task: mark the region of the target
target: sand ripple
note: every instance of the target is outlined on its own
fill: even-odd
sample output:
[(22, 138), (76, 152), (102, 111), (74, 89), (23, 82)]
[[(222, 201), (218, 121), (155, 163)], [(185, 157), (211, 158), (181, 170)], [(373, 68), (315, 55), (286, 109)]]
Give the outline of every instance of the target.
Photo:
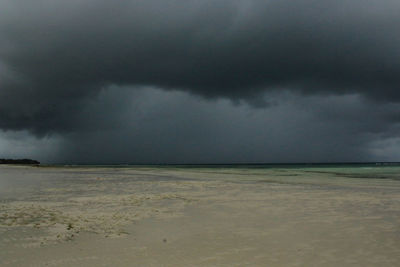
[(178, 194), (165, 193), (163, 194), (104, 195), (100, 196), (71, 197), (67, 202), (52, 202), (54, 203), (35, 201), (19, 201), (7, 203), (0, 206), (0, 227), (6, 228), (13, 227), (31, 227), (42, 231), (43, 233), (39, 243), (44, 244), (70, 240), (77, 236), (81, 232), (89, 232), (102, 235), (105, 237), (117, 237), (129, 234), (123, 227), (137, 220), (149, 217), (170, 217), (179, 216), (185, 204), (192, 200)]

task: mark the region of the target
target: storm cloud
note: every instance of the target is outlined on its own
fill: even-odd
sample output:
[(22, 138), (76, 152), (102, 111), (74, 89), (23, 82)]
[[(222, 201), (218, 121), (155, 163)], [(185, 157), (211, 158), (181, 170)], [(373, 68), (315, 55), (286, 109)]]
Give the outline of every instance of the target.
[[(100, 132), (113, 128), (136, 133), (138, 140), (142, 140), (151, 130), (150, 122), (140, 138), (141, 131), (130, 126), (122, 127), (118, 120), (122, 117), (128, 121), (136, 116), (141, 99), (132, 99), (136, 91), (150, 90), (144, 101), (164, 103), (159, 99), (183, 93), (188, 101), (202, 102), (203, 108), (213, 110), (214, 104), (227, 99), (235, 104), (224, 104), (223, 120), (238, 118), (237, 111), (245, 108), (261, 113), (269, 111), (276, 115), (274, 122), (277, 126), (281, 120), (293, 123), (287, 115), (305, 111), (308, 117), (302, 122), (310, 129), (318, 129), (320, 123), (330, 123), (326, 135), (338, 136), (334, 129), (349, 126), (339, 141), (358, 139), (364, 142), (350, 147), (364, 147), (378, 137), (394, 138), (397, 134), (397, 124), (400, 117), (398, 106), (400, 99), (400, 36), (398, 32), (400, 25), (400, 5), (399, 1), (357, 0), (317, 1), (313, 0), (229, 1), (162, 0), (132, 1), (79, 0), (57, 1), (0, 0), (0, 130), (23, 131), (41, 137), (52, 135), (68, 136), (68, 142), (79, 144), (77, 135), (91, 133), (100, 140)], [(249, 126), (256, 121), (242, 119), (239, 123), (247, 125), (244, 129), (249, 133), (258, 129)], [(181, 112), (193, 111), (189, 106), (170, 116), (179, 122)], [(218, 129), (222, 121), (214, 124), (208, 119), (206, 124), (209, 129)], [(285, 114), (273, 111), (277, 104), (286, 108)], [(293, 99), (287, 103), (287, 94)], [(198, 129), (191, 124), (188, 128)], [(194, 132), (187, 136), (197, 136)]]
[(266, 90), (292, 89), (307, 93), (324, 93), (333, 94), (356, 93), (386, 101), (400, 101), (399, 82), (399, 48), (400, 4), (396, 1), (224, 1), (92, 1), (2, 1), (0, 6), (1, 70), (1, 81), (0, 126), (4, 129), (30, 129), (37, 132), (54, 130), (63, 131), (74, 126), (75, 116), (85, 102), (110, 84), (139, 86), (149, 85), (165, 89), (183, 90), (209, 97), (250, 98)]

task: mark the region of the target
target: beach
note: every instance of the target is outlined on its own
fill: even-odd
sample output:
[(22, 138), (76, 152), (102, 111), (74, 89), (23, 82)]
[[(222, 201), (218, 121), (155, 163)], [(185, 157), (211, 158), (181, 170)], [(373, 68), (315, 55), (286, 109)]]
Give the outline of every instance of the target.
[(400, 259), (400, 167), (394, 166), (340, 167), (276, 167), (267, 168), (241, 167), (123, 166), (54, 166), (40, 167), (0, 165), (0, 266), (398, 266)]

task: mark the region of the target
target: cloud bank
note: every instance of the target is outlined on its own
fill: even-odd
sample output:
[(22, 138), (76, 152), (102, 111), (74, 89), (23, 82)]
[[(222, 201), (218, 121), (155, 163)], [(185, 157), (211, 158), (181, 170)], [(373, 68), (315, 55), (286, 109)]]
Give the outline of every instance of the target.
[(356, 93), (382, 101), (397, 102), (400, 98), (398, 87), (400, 77), (398, 28), (400, 24), (400, 4), (396, 1), (313, 1), (309, 0), (291, 1), (161, 1), (157, 0), (139, 1), (104, 1), (100, 0), (74, 1), (45, 1), (2, 0), (0, 4), (0, 62), (1, 66), (0, 127), (4, 129), (26, 129), (39, 133), (67, 130), (76, 127), (77, 114), (85, 104), (108, 85), (152, 86), (164, 89), (182, 90), (208, 97), (225, 97), (235, 99), (251, 98), (267, 90), (291, 89), (307, 94), (323, 93), (330, 94)]
[[(183, 93), (189, 101), (202, 102), (197, 96), (214, 104), (227, 98), (235, 103), (247, 102), (250, 106), (242, 107), (221, 104), (225, 111), (219, 111), (223, 119), (213, 124), (212, 113), (204, 120), (209, 130), (219, 128), (224, 119), (236, 120), (247, 132), (245, 140), (251, 140), (248, 134), (264, 128), (251, 119), (247, 121), (236, 112), (244, 108), (263, 113), (266, 106), (274, 116), (273, 125), (294, 123), (287, 114), (306, 111), (309, 117), (302, 122), (310, 129), (321, 129), (321, 122), (329, 126), (326, 133), (316, 134), (315, 139), (324, 140), (323, 134), (344, 143), (350, 140), (368, 140), (359, 145), (363, 147), (377, 138), (394, 138), (397, 134), (397, 124), (400, 117), (398, 106), (400, 99), (400, 38), (398, 34), (400, 5), (399, 1), (355, 0), (329, 0), (325, 1), (305, 0), (238, 1), (180, 0), (168, 1), (154, 0), (116, 1), (94, 0), (49, 1), (1, 0), (0, 5), (0, 127), (3, 131), (24, 131), (39, 137), (59, 135), (78, 145), (80, 134), (91, 133), (95, 136), (112, 128), (115, 136), (122, 132), (136, 132), (137, 138), (145, 140), (151, 131), (151, 119), (141, 137), (140, 130), (118, 124), (119, 118), (131, 121), (142, 103), (140, 99), (132, 100), (135, 91), (150, 90), (143, 100), (149, 103), (165, 103), (160, 100)], [(169, 114), (176, 123), (182, 114), (196, 112), (188, 105)], [(287, 109), (285, 114), (273, 111), (276, 103)], [(158, 107), (148, 106), (144, 114), (150, 114)], [(339, 127), (349, 127), (342, 135), (335, 131)], [(297, 139), (296, 133), (292, 132), (285, 140)], [(204, 109), (216, 109), (212, 104), (202, 104)], [(352, 145), (354, 153), (366, 154)], [(214, 135), (210, 134), (204, 143), (211, 142)], [(186, 128), (198, 129), (193, 124), (187, 123)], [(159, 118), (170, 109), (164, 106), (165, 111), (159, 113)], [(236, 136), (240, 136), (240, 130), (232, 128)], [(174, 145), (178, 145), (182, 138), (175, 138)], [(286, 98), (288, 94), (293, 98), (288, 103)], [(168, 132), (166, 136), (173, 137), (174, 132)], [(198, 136), (193, 131), (188, 137)], [(259, 127), (250, 128), (252, 122)], [(154, 87), (165, 92), (160, 94)], [(162, 123), (160, 119), (153, 119), (158, 123)]]

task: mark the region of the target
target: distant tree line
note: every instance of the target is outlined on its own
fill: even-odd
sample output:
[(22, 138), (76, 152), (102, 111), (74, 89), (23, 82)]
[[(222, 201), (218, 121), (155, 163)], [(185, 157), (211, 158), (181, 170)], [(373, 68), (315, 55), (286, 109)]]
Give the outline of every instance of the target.
[(35, 160), (29, 159), (0, 159), (0, 164), (26, 164), (35, 165), (40, 164), (40, 162)]

